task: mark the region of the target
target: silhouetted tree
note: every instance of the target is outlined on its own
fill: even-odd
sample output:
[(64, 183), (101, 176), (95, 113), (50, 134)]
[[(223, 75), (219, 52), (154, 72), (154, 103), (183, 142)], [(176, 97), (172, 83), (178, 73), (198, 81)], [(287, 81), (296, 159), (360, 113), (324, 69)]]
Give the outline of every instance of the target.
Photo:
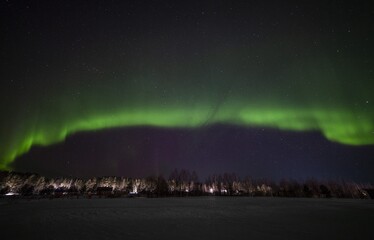
[(313, 197), (313, 193), (312, 191), (307, 184), (303, 184), (303, 196), (305, 197), (309, 197), (307, 198)]
[(9, 186), (5, 186), (1, 188), (0, 189), (0, 195), (4, 195), (8, 193), (10, 190)]
[(156, 187), (155, 191), (157, 196), (160, 197), (164, 197), (168, 195), (168, 185), (166, 181), (163, 176), (158, 176), (157, 178)]
[(34, 187), (34, 186), (27, 184), (25, 184), (25, 186), (24, 184), (20, 190), (20, 194), (23, 196), (29, 196), (33, 195)]
[(254, 185), (253, 180), (250, 176), (246, 176), (243, 182), (243, 187), (245, 190), (247, 195), (252, 196), (253, 196), (254, 189)]
[(332, 197), (331, 196), (330, 191), (325, 185), (321, 184), (319, 188), (320, 188), (321, 197), (328, 198)]

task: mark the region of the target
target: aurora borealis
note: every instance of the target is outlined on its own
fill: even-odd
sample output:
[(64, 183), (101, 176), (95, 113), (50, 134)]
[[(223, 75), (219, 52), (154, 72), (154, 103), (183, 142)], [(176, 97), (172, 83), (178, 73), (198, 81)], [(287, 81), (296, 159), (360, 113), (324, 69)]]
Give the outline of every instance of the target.
[[(321, 1), (300, 4), (264, 3), (255, 1), (208, 3), (195, 2), (177, 3), (170, 1), (145, 3), (107, 1), (90, 3), (82, 1), (62, 2), (46, 1), (42, 3), (24, 1), (16, 2), (11, 1), (1, 3), (2, 42), (1, 46), (0, 133), (0, 169), (11, 169), (13, 162), (36, 146), (50, 147), (55, 144), (63, 144), (67, 137), (83, 132), (93, 132), (108, 129), (150, 127), (179, 130), (190, 129), (194, 131), (218, 124), (231, 125), (242, 128), (295, 131), (302, 135), (317, 132), (329, 141), (350, 148), (370, 147), (374, 145), (374, 81), (373, 14), (369, 3), (363, 2), (348, 5), (335, 1)], [(330, 159), (338, 164), (339, 159)]]

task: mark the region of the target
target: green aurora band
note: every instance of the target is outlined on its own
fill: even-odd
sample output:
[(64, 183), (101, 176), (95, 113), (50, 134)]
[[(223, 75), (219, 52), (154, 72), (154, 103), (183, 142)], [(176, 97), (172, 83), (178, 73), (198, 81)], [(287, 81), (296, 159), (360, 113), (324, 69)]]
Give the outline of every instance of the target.
[[(238, 124), (259, 127), (271, 127), (286, 130), (306, 131), (311, 130), (317, 130), (322, 132), (325, 137), (332, 141), (353, 145), (374, 144), (374, 138), (372, 132), (374, 129), (373, 120), (368, 117), (364, 117), (358, 120), (348, 112), (341, 111), (315, 110), (302, 110), (292, 109), (288, 110), (267, 108), (263, 109), (253, 109), (249, 108), (233, 113), (229, 110), (221, 110), (213, 117), (208, 121), (211, 123), (223, 123)], [(6, 169), (8, 164), (18, 156), (27, 152), (33, 145), (41, 145), (46, 146), (55, 143), (63, 141), (67, 136), (80, 131), (87, 131), (115, 127), (126, 127), (144, 125), (162, 127), (187, 127), (191, 128), (201, 126), (209, 117), (209, 109), (200, 108), (202, 109), (160, 110), (138, 111), (130, 111), (116, 112), (112, 114), (78, 118), (68, 124), (35, 128), (18, 139), (14, 141), (9, 151), (2, 151), (2, 163), (1, 168)]]

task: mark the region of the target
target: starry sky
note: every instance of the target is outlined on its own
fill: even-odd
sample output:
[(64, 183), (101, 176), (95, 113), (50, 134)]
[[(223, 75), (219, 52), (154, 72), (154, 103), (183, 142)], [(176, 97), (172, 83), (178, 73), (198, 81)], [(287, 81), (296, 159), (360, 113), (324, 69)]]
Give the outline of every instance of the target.
[(1, 47), (0, 128), (0, 169), (36, 172), (47, 175), (76, 175), (80, 176), (109, 175), (145, 176), (152, 174), (168, 174), (173, 168), (185, 168), (196, 171), (202, 176), (216, 172), (236, 172), (240, 175), (273, 178), (337, 178), (361, 181), (374, 181), (374, 105), (374, 11), (370, 1), (358, 1), (347, 3), (340, 1), (44, 1), (9, 1), (0, 2)]

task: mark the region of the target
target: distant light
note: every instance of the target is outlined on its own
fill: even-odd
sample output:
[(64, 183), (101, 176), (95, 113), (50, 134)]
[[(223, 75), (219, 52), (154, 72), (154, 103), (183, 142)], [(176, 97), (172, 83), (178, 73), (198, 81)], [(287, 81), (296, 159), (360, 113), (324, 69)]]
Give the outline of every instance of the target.
[(5, 196), (10, 196), (19, 195), (19, 193), (9, 192), (10, 193), (6, 193)]
[(133, 191), (130, 192), (130, 194), (137, 194), (138, 193), (137, 188), (138, 187), (134, 186)]
[(209, 191), (211, 193), (213, 193), (213, 188), (210, 188)]

